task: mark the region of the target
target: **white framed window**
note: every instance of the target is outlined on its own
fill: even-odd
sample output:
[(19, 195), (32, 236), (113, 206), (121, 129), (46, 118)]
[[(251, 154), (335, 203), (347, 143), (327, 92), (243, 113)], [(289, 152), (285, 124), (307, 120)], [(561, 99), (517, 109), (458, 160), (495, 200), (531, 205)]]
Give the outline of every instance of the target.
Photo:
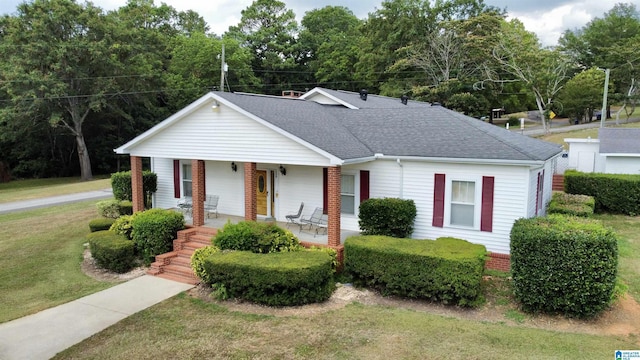
[(352, 174), (341, 174), (341, 213), (354, 215), (356, 211), (356, 176)]
[(462, 178), (453, 178), (448, 181), (445, 201), (447, 210), (446, 213), (446, 223), (453, 227), (479, 228), (480, 223), (481, 201), (481, 186), (477, 185), (482, 183), (478, 179)]
[(182, 184), (183, 196), (187, 197), (191, 197), (192, 195), (192, 168), (191, 164), (182, 164)]

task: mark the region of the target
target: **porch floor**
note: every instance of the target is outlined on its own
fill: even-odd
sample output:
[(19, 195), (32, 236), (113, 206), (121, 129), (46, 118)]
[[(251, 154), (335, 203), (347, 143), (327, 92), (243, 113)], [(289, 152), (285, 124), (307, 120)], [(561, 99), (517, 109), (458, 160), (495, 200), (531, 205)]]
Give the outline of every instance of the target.
[[(276, 221), (277, 225), (283, 228), (290, 230), (301, 241), (312, 243), (327, 245), (328, 237), (326, 233), (322, 230), (317, 235), (315, 229), (309, 229), (306, 227), (302, 230), (296, 225), (290, 225), (288, 228), (286, 222)], [(212, 215), (210, 219), (205, 216), (205, 227), (209, 227), (218, 229), (222, 229), (227, 222), (236, 223), (244, 221), (244, 217), (235, 216), (226, 214), (218, 214), (217, 218)], [(345, 239), (350, 236), (359, 235), (359, 231), (341, 230), (341, 244), (344, 244)], [(185, 214), (185, 220), (187, 225), (192, 225), (192, 218), (187, 214)], [(263, 222), (272, 222), (274, 221), (259, 217), (256, 221)]]

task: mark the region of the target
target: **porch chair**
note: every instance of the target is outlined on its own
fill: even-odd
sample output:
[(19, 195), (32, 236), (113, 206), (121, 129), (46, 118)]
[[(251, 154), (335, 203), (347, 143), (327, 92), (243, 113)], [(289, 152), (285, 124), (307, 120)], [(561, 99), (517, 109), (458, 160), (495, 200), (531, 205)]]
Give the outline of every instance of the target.
[(186, 196), (177, 201), (177, 208), (186, 215), (187, 215), (191, 216), (192, 212), (192, 198), (188, 196)]
[(323, 208), (317, 206), (311, 216), (306, 218), (302, 217), (300, 220), (300, 232), (301, 232), (304, 225), (309, 225), (309, 230), (311, 230), (314, 226), (318, 227), (318, 226), (323, 224), (325, 218), (323, 212)]
[(219, 200), (219, 196), (217, 195), (208, 195), (206, 199), (204, 206), (204, 210), (207, 214), (208, 219), (211, 213), (215, 213), (215, 217), (218, 218), (218, 211), (217, 209)]
[(301, 202), (298, 212), (294, 214), (289, 214), (285, 216), (285, 217), (287, 221), (287, 228), (288, 228), (290, 224), (300, 225), (299, 224), (299, 220), (301, 216), (303, 210), (304, 204), (304, 202)]

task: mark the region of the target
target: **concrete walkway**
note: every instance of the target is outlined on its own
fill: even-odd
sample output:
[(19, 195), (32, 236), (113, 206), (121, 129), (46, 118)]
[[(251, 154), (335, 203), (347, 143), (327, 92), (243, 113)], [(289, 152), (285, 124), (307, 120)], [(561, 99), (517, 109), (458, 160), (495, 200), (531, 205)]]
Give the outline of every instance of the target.
[(102, 291), (44, 311), (8, 322), (0, 324), (0, 359), (7, 360), (25, 359), (26, 360), (49, 359), (59, 352), (103, 330), (121, 320), (135, 313), (140, 311), (189, 289), (194, 286), (146, 275)]
[(113, 197), (112, 188), (107, 189), (77, 193), (27, 200), (4, 203), (0, 203), (0, 214), (33, 209), (82, 201), (91, 200), (107, 199)]

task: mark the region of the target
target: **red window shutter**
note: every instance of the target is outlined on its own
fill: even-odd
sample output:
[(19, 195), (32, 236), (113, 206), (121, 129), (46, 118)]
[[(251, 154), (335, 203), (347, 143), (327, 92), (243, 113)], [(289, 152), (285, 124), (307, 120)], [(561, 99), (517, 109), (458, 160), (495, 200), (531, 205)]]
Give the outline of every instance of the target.
[(173, 160), (173, 164), (174, 190), (174, 196), (175, 198), (179, 198), (181, 197), (180, 178), (180, 161), (178, 160)]
[(202, 165), (202, 172), (201, 176), (203, 189), (203, 192), (206, 198), (207, 191), (206, 193), (206, 164), (203, 160)]
[(370, 195), (370, 190), (369, 192), (370, 184), (370, 172), (366, 170), (361, 170), (360, 173), (360, 202), (362, 202), (368, 199), (369, 199)]
[(541, 180), (540, 177), (540, 173), (538, 173), (537, 178), (536, 197), (536, 208), (535, 213), (537, 217), (539, 210), (540, 198), (540, 184)]
[(433, 215), (432, 226), (437, 227), (443, 227), (444, 221), (444, 211), (445, 189), (445, 174), (435, 174), (434, 179), (434, 196)]
[(492, 232), (493, 213), (494, 191), (494, 177), (484, 176), (482, 186), (482, 194), (481, 217), (481, 224), (480, 231)]
[(323, 212), (324, 214), (328, 214), (328, 170), (327, 168), (323, 168)]

